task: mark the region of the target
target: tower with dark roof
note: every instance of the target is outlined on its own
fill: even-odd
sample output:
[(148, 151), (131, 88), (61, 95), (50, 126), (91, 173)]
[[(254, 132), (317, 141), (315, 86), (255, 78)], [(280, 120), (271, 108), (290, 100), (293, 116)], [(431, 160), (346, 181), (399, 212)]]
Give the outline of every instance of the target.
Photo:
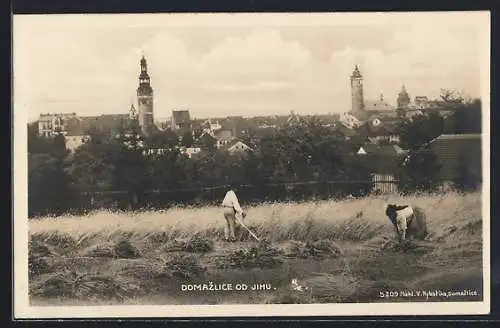
[(141, 71), (139, 77), (139, 85), (137, 89), (138, 110), (138, 114), (139, 124), (144, 135), (150, 135), (153, 130), (154, 126), (153, 111), (153, 90), (150, 83), (150, 77), (148, 73), (146, 60), (143, 56), (140, 62), (140, 67)]
[(405, 109), (409, 107), (410, 103), (410, 97), (404, 85), (403, 84), (402, 89), (398, 95), (397, 100), (397, 107), (400, 109)]
[(363, 78), (359, 70), (358, 65), (355, 65), (354, 70), (350, 77), (351, 84), (352, 106), (351, 111), (354, 113), (359, 112), (364, 110), (364, 106), (363, 83)]

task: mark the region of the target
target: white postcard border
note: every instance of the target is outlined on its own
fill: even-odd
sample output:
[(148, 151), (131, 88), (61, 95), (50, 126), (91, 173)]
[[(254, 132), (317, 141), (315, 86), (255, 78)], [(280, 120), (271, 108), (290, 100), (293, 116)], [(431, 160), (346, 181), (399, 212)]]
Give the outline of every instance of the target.
[[(474, 16), (482, 20), (481, 91), (482, 109), (483, 182), (483, 302), (431, 302), (340, 304), (240, 305), (200, 305), (130, 306), (126, 305), (98, 306), (30, 306), (28, 294), (28, 262), (27, 171), (27, 112), (23, 104), (16, 104), (13, 108), (14, 163), (12, 172), (14, 176), (13, 191), (14, 206), (13, 211), (13, 239), (14, 243), (13, 256), (13, 279), (14, 318), (18, 319), (118, 317), (211, 317), (246, 316), (250, 317), (281, 316), (370, 316), (393, 315), (442, 315), (489, 314), (490, 308), (490, 139), (490, 12), (459, 12), (460, 15)], [(306, 14), (174, 14), (170, 22), (181, 26), (183, 18), (187, 15), (198, 15), (200, 25), (218, 25), (222, 20), (225, 24), (234, 25), (258, 24), (265, 25), (276, 25), (361, 24), (366, 25), (379, 23), (388, 15), (403, 22), (409, 16), (422, 15), (422, 20), (427, 15), (448, 15), (454, 13), (364, 13)], [(83, 15), (57, 15), (59, 19), (72, 19), (76, 25), (85, 23), (78, 17)], [(15, 91), (20, 88), (15, 78), (15, 58), (21, 54), (16, 54), (14, 46), (13, 83), (14, 87), (13, 104), (15, 103)], [(161, 22), (163, 14), (156, 14), (146, 21), (152, 26)], [(114, 15), (117, 20), (133, 20), (135, 15), (119, 15)], [(35, 15), (34, 19), (45, 19), (49, 25), (53, 15)], [(23, 14), (13, 18), (15, 33), (17, 19), (26, 19)], [(110, 23), (105, 20), (97, 20), (100, 26)], [(309, 15), (311, 19), (298, 21), (305, 15)], [(357, 22), (352, 18), (362, 16)]]

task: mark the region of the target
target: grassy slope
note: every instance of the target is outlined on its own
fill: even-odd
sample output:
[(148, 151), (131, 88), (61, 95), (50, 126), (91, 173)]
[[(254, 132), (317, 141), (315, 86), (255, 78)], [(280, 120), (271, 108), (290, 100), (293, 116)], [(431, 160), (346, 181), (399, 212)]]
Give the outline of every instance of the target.
[[(38, 267), (30, 282), (30, 289), (35, 300), (62, 302), (107, 302), (144, 303), (203, 303), (324, 302), (385, 301), (379, 298), (379, 291), (422, 289), (459, 290), (465, 288), (479, 288), (482, 284), (482, 240), (481, 193), (462, 195), (448, 193), (444, 195), (431, 195), (407, 197), (376, 197), (340, 202), (327, 201), (296, 204), (265, 204), (247, 209), (248, 215), (245, 221), (258, 235), (266, 238), (275, 247), (286, 248), (291, 240), (301, 241), (330, 240), (341, 250), (342, 255), (323, 258), (284, 258), (282, 263), (270, 268), (236, 268), (220, 269), (216, 264), (218, 260), (228, 256), (229, 248), (250, 247), (256, 244), (244, 231), (240, 234), (242, 240), (234, 245), (217, 241), (212, 252), (191, 255), (178, 261), (188, 276), (172, 275), (168, 268), (175, 253), (164, 251), (164, 247), (175, 239), (197, 236), (219, 241), (223, 234), (223, 220), (218, 208), (185, 209), (179, 208), (161, 212), (115, 213), (97, 212), (85, 217), (44, 218), (30, 221), (31, 254)], [(384, 204), (391, 201), (415, 204), (424, 209), (428, 215), (431, 235), (428, 241), (400, 251), (391, 242), (394, 233), (384, 214)], [(255, 293), (181, 293), (178, 285), (188, 280), (221, 282), (236, 281), (272, 283), (278, 290)], [(95, 248), (109, 249), (121, 241), (128, 242), (140, 252), (133, 258), (114, 258), (105, 251), (96, 256)], [(290, 292), (286, 287), (292, 278), (298, 278), (301, 283), (310, 287), (309, 293)], [(199, 267), (206, 268), (194, 275)], [(356, 218), (356, 213), (361, 211), (362, 215)]]

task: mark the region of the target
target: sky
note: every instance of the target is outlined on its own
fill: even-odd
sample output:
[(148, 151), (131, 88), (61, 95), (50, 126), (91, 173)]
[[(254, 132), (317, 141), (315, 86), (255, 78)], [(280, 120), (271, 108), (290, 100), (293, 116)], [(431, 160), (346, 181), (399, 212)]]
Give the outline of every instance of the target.
[(397, 95), (404, 84), (411, 97), (419, 96), (438, 97), (441, 88), (459, 90), (472, 97), (479, 97), (481, 92), (481, 56), (486, 49), (482, 41), (482, 27), (490, 18), (480, 13), (343, 14), (226, 14), (44, 15), (14, 16), (13, 44), (14, 106), (27, 112), (30, 120), (37, 119), (40, 113), (73, 112), (83, 116), (92, 115), (127, 113), (132, 103), (137, 104), (136, 91), (140, 69), (139, 62), (142, 55), (147, 59), (154, 95), (154, 117), (168, 118), (174, 109), (189, 109), (192, 116), (200, 118), (233, 115), (249, 116), (294, 113), (303, 114), (340, 113), (351, 110), (349, 75), (357, 63), (364, 77), (365, 100), (378, 99), (382, 93), (386, 101), (395, 105)]

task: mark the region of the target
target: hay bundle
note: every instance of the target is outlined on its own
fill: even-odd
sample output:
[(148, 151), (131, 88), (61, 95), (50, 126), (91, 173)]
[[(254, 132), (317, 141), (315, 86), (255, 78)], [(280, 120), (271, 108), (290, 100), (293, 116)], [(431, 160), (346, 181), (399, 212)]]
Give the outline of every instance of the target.
[(39, 238), (46, 244), (54, 247), (63, 253), (67, 253), (72, 251), (77, 248), (77, 240), (68, 234), (55, 231), (55, 232), (40, 234)]
[(292, 241), (280, 247), (280, 252), (283, 256), (288, 257), (309, 258), (313, 258), (320, 259), (328, 257), (336, 257), (343, 254), (341, 248), (331, 241), (327, 240), (318, 240), (320, 241), (308, 242)]
[(165, 266), (165, 261), (160, 260), (148, 259), (149, 260), (139, 263), (134, 263), (124, 268), (121, 272), (125, 276), (127, 276), (138, 279), (142, 282), (146, 283), (154, 279), (161, 278), (170, 276), (166, 273)]
[(30, 255), (28, 258), (28, 269), (29, 277), (32, 278), (42, 274), (47, 273), (50, 271), (50, 266), (45, 258), (33, 256)]
[(391, 239), (387, 239), (384, 243), (381, 244), (380, 250), (385, 251), (399, 252), (412, 253), (427, 253), (433, 250), (434, 246), (430, 243), (416, 240), (406, 240), (399, 242)]
[(213, 240), (207, 238), (196, 236), (194, 236), (189, 240), (185, 243), (184, 248), (185, 251), (190, 252), (201, 252), (199, 253), (206, 252), (211, 252), (214, 248), (214, 244)]
[(198, 236), (194, 236), (189, 239), (185, 240), (174, 239), (168, 242), (162, 249), (166, 252), (185, 252), (202, 253), (209, 252), (213, 251), (214, 247), (214, 242), (210, 239), (204, 237)]
[(81, 277), (80, 277), (74, 287), (74, 296), (79, 299), (114, 299), (121, 300), (125, 299), (127, 295), (132, 295), (141, 288), (129, 280), (125, 280), (121, 278), (107, 275), (86, 275)]
[(30, 294), (35, 296), (52, 297), (73, 297), (74, 293), (73, 289), (76, 281), (75, 277), (73, 274), (65, 272), (56, 272), (41, 276), (38, 280), (34, 281), (29, 285), (30, 289)]
[(89, 247), (83, 250), (82, 255), (86, 257), (91, 257), (114, 258), (136, 258), (140, 257), (140, 253), (138, 249), (127, 240), (123, 240), (117, 243), (108, 242), (96, 244)]
[(265, 241), (256, 246), (249, 248), (241, 248), (231, 252), (221, 261), (216, 265), (220, 268), (234, 268), (238, 267), (243, 268), (250, 268), (254, 267), (267, 268), (272, 268), (284, 262), (279, 257), (279, 253), (278, 249), (271, 247), (268, 242)]
[(145, 237), (146, 242), (150, 245), (155, 247), (159, 245), (164, 245), (170, 242), (171, 238), (170, 237), (167, 233), (163, 231), (164, 232), (153, 232), (149, 234)]
[(192, 255), (183, 255), (177, 254), (171, 259), (165, 263), (165, 269), (168, 274), (172, 276), (183, 278), (190, 278), (201, 275), (207, 270), (200, 265), (198, 260), (196, 256)]
[(48, 246), (42, 242), (36, 239), (32, 238), (31, 238), (28, 245), (29, 255), (35, 257), (46, 257), (53, 256), (54, 254), (53, 250)]
[(311, 243), (306, 243), (306, 247), (312, 250), (310, 251), (315, 254), (319, 254), (321, 256), (333, 256), (335, 257), (343, 254), (343, 252), (341, 248), (333, 242), (332, 241), (323, 239), (323, 240), (316, 241)]
[(46, 245), (37, 239), (31, 238), (29, 242), (28, 249), (28, 269), (29, 277), (33, 278), (41, 274), (49, 272), (50, 266), (46, 258), (56, 255), (49, 246)]
[(102, 243), (90, 246), (84, 250), (83, 249), (82, 255), (88, 257), (95, 257), (114, 258), (115, 256), (115, 246), (112, 242), (108, 242), (106, 243)]
[(139, 258), (141, 255), (138, 249), (127, 240), (123, 240), (119, 242), (114, 246), (114, 251), (115, 257), (120, 258)]
[(161, 249), (165, 252), (183, 252), (185, 248), (185, 241), (182, 241), (175, 239), (166, 243)]
[(106, 299), (110, 299), (114, 298), (120, 300), (124, 299), (125, 295), (132, 295), (138, 291), (139, 287), (131, 281), (108, 275), (80, 275), (72, 272), (64, 271), (44, 275), (38, 280), (30, 284), (30, 291), (31, 295), (54, 298), (64, 298), (92, 300)]

